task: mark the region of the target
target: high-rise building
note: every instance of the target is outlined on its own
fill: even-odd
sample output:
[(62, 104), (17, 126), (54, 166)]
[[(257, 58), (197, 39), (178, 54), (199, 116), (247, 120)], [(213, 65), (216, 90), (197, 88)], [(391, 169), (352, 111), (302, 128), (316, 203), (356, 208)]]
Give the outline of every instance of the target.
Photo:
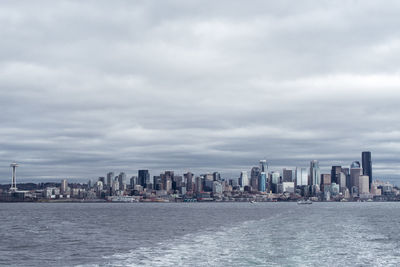
[(249, 181), (247, 173), (247, 171), (242, 171), (240, 175), (239, 182), (240, 180), (240, 186), (243, 187), (247, 186), (249, 185)]
[(355, 161), (351, 164), (350, 169), (350, 191), (352, 192), (353, 187), (356, 187), (358, 191), (359, 189), (359, 176), (362, 175), (363, 171), (361, 167), (360, 168), (360, 163), (357, 161)]
[(203, 185), (202, 177), (196, 177), (195, 179), (196, 193), (199, 193), (203, 191), (202, 185)]
[(281, 183), (280, 182), (280, 173), (277, 171), (273, 171), (271, 174), (271, 183), (276, 185), (277, 184)]
[(219, 172), (214, 172), (213, 175), (213, 181), (221, 181), (221, 176)]
[(109, 172), (108, 174), (107, 172), (107, 186), (111, 188), (112, 186), (112, 182), (114, 177), (114, 173), (113, 172)]
[(193, 173), (189, 172), (188, 171), (185, 175), (184, 173), (185, 184), (186, 182), (186, 188), (187, 192), (192, 192), (193, 190)]
[(331, 182), (333, 183), (337, 183), (338, 185), (340, 173), (342, 170), (341, 166), (332, 166), (331, 173)]
[(314, 160), (310, 162), (310, 179), (311, 185), (320, 185), (320, 173), (319, 162), (316, 160)]
[(148, 170), (139, 170), (138, 173), (138, 184), (142, 186), (144, 188), (146, 188), (148, 183), (150, 183), (150, 174)]
[(359, 178), (359, 194), (369, 194), (369, 177), (366, 175), (360, 175)]
[(367, 151), (363, 151), (365, 152), (362, 152), (362, 161), (363, 175), (365, 175), (369, 176), (369, 188), (371, 187), (372, 181), (372, 165), (371, 152)]
[(17, 163), (13, 162), (10, 166), (12, 169), (12, 181), (10, 189), (10, 191), (15, 191), (17, 190), (16, 183), (16, 169), (19, 165)]
[(308, 173), (306, 168), (297, 168), (296, 166), (296, 185), (299, 186), (304, 186), (308, 185)]
[(250, 181), (252, 189), (254, 190), (258, 190), (258, 183), (259, 177), (261, 173), (261, 169), (258, 167), (253, 167), (251, 170), (251, 177)]
[(260, 169), (262, 173), (263, 172), (267, 173), (268, 171), (267, 161), (265, 160), (261, 160), (259, 161), (260, 165)]
[(68, 184), (66, 179), (62, 179), (60, 189), (60, 193), (63, 194), (67, 193), (68, 189)]
[(133, 190), (136, 184), (138, 184), (137, 180), (138, 180), (137, 176), (132, 176), (130, 179), (130, 188)]
[(119, 190), (124, 191), (126, 186), (126, 174), (123, 172), (122, 172), (118, 175), (119, 189)]
[(293, 182), (293, 171), (289, 169), (285, 169), (284, 167), (282, 177), (282, 182)]
[(266, 183), (267, 177), (266, 179), (266, 174), (265, 172), (261, 172), (260, 176), (259, 177), (258, 186), (259, 186), (258, 190), (261, 192), (265, 192), (266, 190)]

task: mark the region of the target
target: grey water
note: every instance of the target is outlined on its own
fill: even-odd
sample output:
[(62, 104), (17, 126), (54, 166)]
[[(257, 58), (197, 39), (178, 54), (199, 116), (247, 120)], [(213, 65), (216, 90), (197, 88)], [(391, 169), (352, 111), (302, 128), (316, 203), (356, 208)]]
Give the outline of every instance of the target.
[(109, 203), (0, 203), (0, 266), (7, 266), (398, 266), (400, 262), (400, 203), (314, 203), (310, 205), (299, 205), (292, 203)]

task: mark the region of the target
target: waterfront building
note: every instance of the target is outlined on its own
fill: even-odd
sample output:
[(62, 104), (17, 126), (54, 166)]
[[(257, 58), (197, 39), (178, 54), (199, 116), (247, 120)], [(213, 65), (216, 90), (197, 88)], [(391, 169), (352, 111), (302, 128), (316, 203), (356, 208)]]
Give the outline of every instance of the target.
[(306, 168), (297, 168), (296, 166), (296, 175), (295, 173), (296, 179), (296, 186), (304, 186), (308, 185), (308, 173)]
[(258, 190), (261, 192), (265, 192), (266, 190), (266, 183), (267, 181), (266, 174), (265, 172), (261, 172), (260, 177), (259, 175), (258, 187), (259, 185)]
[(362, 152), (362, 161), (363, 175), (365, 175), (369, 176), (369, 188), (371, 187), (372, 181), (372, 165), (371, 152), (367, 151), (363, 151), (365, 152)]
[(331, 178), (331, 174), (321, 174), (321, 190), (325, 192), (325, 187), (330, 186), (332, 182)]
[(319, 162), (316, 160), (314, 160), (310, 162), (310, 184), (313, 185), (320, 185), (320, 173)]
[(150, 174), (148, 170), (139, 170), (138, 173), (138, 184), (144, 187), (146, 187), (149, 182), (150, 184)]
[(280, 183), (280, 173), (277, 171), (273, 171), (271, 174), (271, 182), (272, 184), (276, 184)]

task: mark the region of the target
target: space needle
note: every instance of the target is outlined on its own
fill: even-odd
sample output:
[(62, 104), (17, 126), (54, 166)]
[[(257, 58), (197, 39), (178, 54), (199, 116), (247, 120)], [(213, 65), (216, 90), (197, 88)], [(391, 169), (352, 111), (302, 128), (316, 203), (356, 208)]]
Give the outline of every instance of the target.
[(12, 181), (10, 189), (10, 191), (15, 191), (17, 190), (16, 183), (16, 169), (19, 165), (17, 163), (13, 162), (14, 163), (10, 164), (10, 167), (12, 167)]

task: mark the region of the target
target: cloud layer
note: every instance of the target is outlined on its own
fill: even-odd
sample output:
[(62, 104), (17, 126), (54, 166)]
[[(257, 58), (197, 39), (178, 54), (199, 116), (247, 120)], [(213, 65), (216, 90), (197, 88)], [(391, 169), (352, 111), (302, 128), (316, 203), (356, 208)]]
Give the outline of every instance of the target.
[(349, 165), (354, 160), (359, 160), (362, 150), (372, 150), (375, 177), (396, 179), (399, 173), (400, 137), (399, 117), (400, 83), (400, 19), (398, 15), (400, 4), (396, 1), (387, 1), (384, 5), (377, 1), (254, 1), (250, 4), (243, 1), (92, 1), (26, 1), (4, 1), (0, 10), (0, 180), (9, 181), (9, 163), (14, 160), (20, 162), (19, 175), (20, 179), (70, 177), (94, 178), (110, 171), (124, 171), (133, 176), (140, 168), (149, 168), (154, 175), (164, 170), (203, 172), (220, 171), (227, 177), (238, 177), (240, 170), (248, 170), (262, 158), (269, 159), (271, 169), (286, 167), (307, 167), (311, 159), (318, 159), (326, 170), (333, 164)]

